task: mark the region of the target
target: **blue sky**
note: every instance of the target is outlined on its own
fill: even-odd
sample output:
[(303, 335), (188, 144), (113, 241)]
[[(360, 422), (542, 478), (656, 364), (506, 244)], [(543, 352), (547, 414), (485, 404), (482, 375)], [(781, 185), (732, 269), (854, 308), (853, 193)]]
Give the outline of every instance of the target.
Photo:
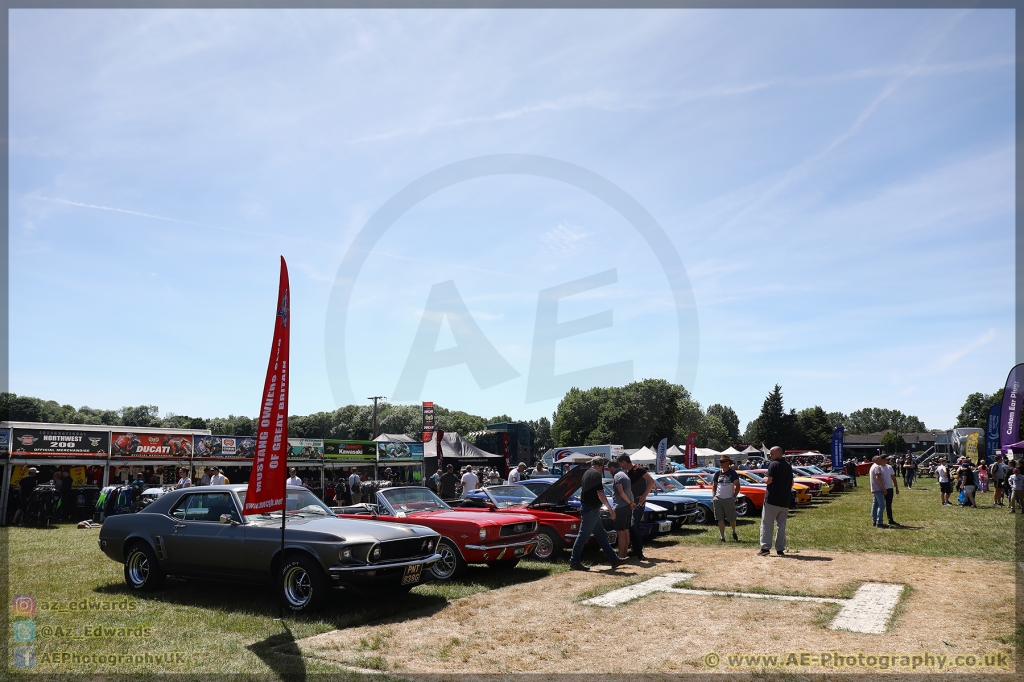
[[(613, 270), (614, 282), (559, 301), (558, 322), (604, 314), (597, 328), (555, 342), (555, 375), (616, 363), (632, 378), (677, 379), (680, 342), (671, 281), (639, 232), (602, 198), (549, 178), (513, 174), (470, 179), (434, 193), (401, 215), (375, 245), (354, 281), (344, 337), (350, 393), (331, 372), (325, 359), (331, 290), (347, 251), (371, 215), (404, 186), (448, 164), (489, 154), (533, 154), (575, 164), (623, 189), (655, 218), (681, 260), (698, 321), (699, 341), (682, 349), (697, 365), (688, 386), (701, 404), (728, 403), (746, 423), (776, 382), (782, 385), (787, 407), (850, 411), (870, 405), (920, 415), (929, 427), (951, 427), (967, 393), (998, 389), (1013, 362), (1014, 40), (1012, 10), (937, 11), (182, 11), (12, 10), (10, 24), (10, 390), (80, 406), (159, 405), (161, 412), (205, 416), (256, 413), (272, 331), (279, 254), (289, 261), (293, 300), (291, 412), (309, 413), (373, 395), (394, 396), (433, 287), (450, 280), (480, 332), (512, 370), (484, 389), (465, 363), (428, 371), (420, 395), (398, 395), (477, 413), (529, 418), (552, 414), (557, 398), (526, 402), (540, 291)], [(443, 320), (435, 349), (467, 347), (461, 324)]]

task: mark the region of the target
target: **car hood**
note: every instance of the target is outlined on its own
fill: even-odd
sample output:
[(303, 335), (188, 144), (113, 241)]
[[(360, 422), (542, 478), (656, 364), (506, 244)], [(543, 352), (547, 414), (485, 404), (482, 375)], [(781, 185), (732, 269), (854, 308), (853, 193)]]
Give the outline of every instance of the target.
[(477, 512), (469, 513), (453, 510), (449, 511), (419, 512), (410, 514), (406, 517), (427, 525), (433, 522), (459, 523), (475, 527), (487, 525), (503, 525), (512, 523), (529, 522), (536, 521), (532, 515), (503, 512)]
[(531, 507), (543, 504), (558, 504), (564, 502), (580, 486), (586, 467), (576, 467), (568, 472), (539, 494), (530, 504)]
[[(435, 531), (424, 526), (337, 517), (297, 518), (289, 517), (286, 521), (286, 530), (318, 533), (332, 535), (352, 541), (362, 536), (369, 540), (385, 541), (435, 535)], [(252, 524), (263, 527), (270, 526), (280, 528), (280, 517), (251, 519)]]

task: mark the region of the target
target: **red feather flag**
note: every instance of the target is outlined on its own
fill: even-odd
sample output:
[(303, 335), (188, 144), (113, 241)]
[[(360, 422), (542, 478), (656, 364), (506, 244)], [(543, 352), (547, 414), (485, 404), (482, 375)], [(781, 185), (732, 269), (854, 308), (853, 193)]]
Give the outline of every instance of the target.
[(289, 333), (289, 311), (290, 299), (288, 273), (286, 263), (282, 255), (277, 309), (273, 340), (264, 387), (257, 433), (257, 443), (253, 458), (253, 466), (245, 501), (244, 514), (264, 513), (284, 509), (288, 443)]

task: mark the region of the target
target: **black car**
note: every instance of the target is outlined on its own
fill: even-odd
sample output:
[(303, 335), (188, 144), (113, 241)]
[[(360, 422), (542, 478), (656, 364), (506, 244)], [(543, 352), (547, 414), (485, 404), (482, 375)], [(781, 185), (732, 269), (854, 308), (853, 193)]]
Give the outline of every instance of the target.
[(423, 526), (339, 518), (310, 491), (300, 487), (288, 487), (285, 539), (282, 552), (281, 511), (242, 516), (247, 485), (189, 487), (167, 492), (138, 513), (107, 517), (99, 534), (99, 547), (108, 557), (124, 564), (125, 581), (134, 590), (156, 589), (168, 574), (227, 580), (275, 584), (289, 610), (300, 612), (314, 610), (323, 604), (329, 589), (338, 585), (363, 592), (385, 590), (406, 590), (433, 579), (430, 568), (437, 559), (438, 534)]

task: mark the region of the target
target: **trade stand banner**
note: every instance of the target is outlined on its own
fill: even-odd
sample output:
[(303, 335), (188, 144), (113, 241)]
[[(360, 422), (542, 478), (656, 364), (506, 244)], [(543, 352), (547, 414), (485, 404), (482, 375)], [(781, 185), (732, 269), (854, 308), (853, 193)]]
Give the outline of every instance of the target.
[(10, 450), (11, 434), (10, 429), (2, 429), (0, 432), (0, 459), (6, 458)]
[(377, 444), (377, 461), (381, 463), (422, 463), (424, 458), (424, 443), (391, 442), (381, 442)]
[(106, 457), (110, 441), (108, 432), (102, 431), (35, 429), (15, 428), (12, 435), (10, 455), (21, 457), (66, 457), (70, 455), (77, 457)]
[(252, 436), (196, 436), (195, 441), (195, 447), (194, 456), (198, 458), (228, 458), (251, 459), (255, 450), (256, 439)]
[(971, 462), (978, 463), (979, 461), (978, 457), (980, 434), (976, 433), (972, 433), (967, 436), (965, 449), (966, 451), (966, 456)]
[(324, 456), (325, 461), (339, 462), (354, 465), (376, 464), (378, 455), (377, 443), (373, 441), (357, 441), (323, 440)]
[(325, 446), (323, 439), (300, 439), (288, 438), (288, 444), (289, 448), (288, 455), (288, 460), (324, 460)]
[(111, 456), (117, 458), (154, 459), (165, 460), (191, 458), (194, 450), (192, 435), (150, 433), (137, 433), (130, 431), (112, 431), (111, 436)]

